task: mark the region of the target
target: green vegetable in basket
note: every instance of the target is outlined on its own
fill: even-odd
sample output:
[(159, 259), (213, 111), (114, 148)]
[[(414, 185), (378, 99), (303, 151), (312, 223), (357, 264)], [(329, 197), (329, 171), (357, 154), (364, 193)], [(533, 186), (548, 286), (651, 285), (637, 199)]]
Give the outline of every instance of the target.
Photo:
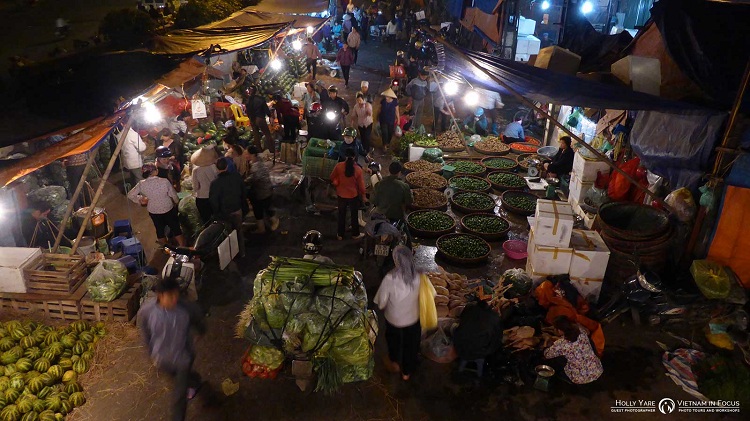
[(455, 173), (474, 174), (481, 174), (486, 169), (482, 165), (469, 161), (457, 161), (452, 164), (455, 169)]
[(531, 212), (536, 209), (536, 200), (526, 195), (507, 195), (507, 193), (504, 197), (505, 203), (513, 207), (526, 211)]
[(444, 253), (450, 256), (467, 259), (482, 257), (486, 255), (490, 251), (489, 248), (485, 242), (479, 238), (467, 235), (457, 235), (440, 240), (437, 247)]
[(473, 231), (485, 234), (493, 234), (503, 232), (509, 228), (509, 224), (504, 219), (494, 215), (471, 215), (463, 218), (463, 224), (469, 229)]
[(477, 178), (465, 176), (459, 176), (457, 177), (452, 177), (450, 180), (450, 186), (455, 189), (459, 190), (474, 191), (485, 191), (489, 189), (490, 185), (487, 181)]
[(88, 293), (93, 301), (100, 302), (109, 302), (114, 300), (120, 296), (127, 287), (127, 281), (128, 271), (124, 264), (115, 260), (106, 260), (99, 263), (86, 280)]
[(490, 181), (498, 185), (517, 188), (526, 186), (525, 180), (520, 176), (515, 174), (507, 173), (496, 173), (488, 175), (488, 178)]
[(492, 158), (490, 159), (486, 159), (482, 161), (484, 165), (488, 168), (495, 169), (507, 169), (515, 167), (518, 164), (514, 160), (506, 158)]
[(454, 195), (452, 199), (454, 203), (465, 208), (475, 210), (484, 210), (495, 206), (495, 202), (488, 196), (483, 194), (468, 192), (463, 192)]
[(413, 228), (424, 231), (444, 231), (452, 228), (454, 224), (453, 218), (444, 212), (436, 211), (428, 211), (424, 212), (414, 212), (408, 216), (408, 222)]

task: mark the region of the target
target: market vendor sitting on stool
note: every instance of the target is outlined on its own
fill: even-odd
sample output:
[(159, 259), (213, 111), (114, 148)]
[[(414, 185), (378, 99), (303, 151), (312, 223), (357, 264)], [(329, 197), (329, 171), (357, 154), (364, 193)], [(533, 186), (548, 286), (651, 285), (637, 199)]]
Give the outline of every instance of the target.
[(303, 244), (304, 254), (303, 259), (316, 261), (328, 264), (334, 264), (334, 261), (328, 257), (320, 255), (323, 247), (322, 240), (322, 234), (316, 230), (309, 230), (303, 237)]
[(593, 349), (589, 337), (588, 331), (577, 323), (572, 321), (566, 317), (560, 316), (555, 319), (554, 326), (563, 337), (554, 342), (551, 346), (544, 351), (544, 357), (548, 359), (548, 364), (555, 368), (556, 372), (574, 384), (587, 384), (596, 380), (603, 374), (603, 368), (600, 360)]
[(525, 136), (523, 127), (522, 122), (522, 118), (519, 118), (512, 122), (507, 125), (503, 134), (503, 140), (505, 143), (524, 142)]
[(488, 136), (488, 121), (486, 116), (485, 111), (482, 107), (478, 107), (473, 114), (467, 117), (464, 121), (464, 131), (468, 134), (472, 135), (476, 134), (482, 136)]
[(547, 177), (553, 177), (560, 178), (564, 176), (568, 176), (572, 170), (574, 158), (575, 154), (571, 146), (572, 140), (570, 136), (562, 136), (559, 141), (559, 149), (551, 161), (544, 162), (544, 168), (547, 172)]

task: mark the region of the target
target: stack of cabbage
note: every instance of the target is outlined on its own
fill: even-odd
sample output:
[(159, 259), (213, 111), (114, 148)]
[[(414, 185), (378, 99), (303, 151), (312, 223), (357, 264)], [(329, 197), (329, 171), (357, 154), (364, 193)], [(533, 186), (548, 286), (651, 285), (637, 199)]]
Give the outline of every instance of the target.
[(62, 421), (68, 413), (86, 402), (77, 376), (88, 371), (93, 358), (94, 343), (106, 332), (102, 323), (92, 326), (84, 321), (76, 321), (65, 327), (56, 328), (33, 322), (13, 320), (0, 324), (0, 420), (41, 421)]
[[(257, 346), (275, 347), (283, 350), (287, 357), (294, 359), (326, 360), (326, 364), (315, 364), (319, 379), (331, 379), (331, 372), (321, 373), (320, 369), (333, 370), (338, 384), (365, 380), (371, 377), (374, 365), (373, 346), (377, 331), (377, 323), (374, 312), (367, 310), (367, 297), (364, 285), (351, 267), (325, 264), (316, 261), (281, 257), (272, 257), (271, 265), (257, 274), (254, 283), (254, 295), (240, 316), (238, 335), (243, 336)], [(319, 387), (324, 390), (331, 388)]]

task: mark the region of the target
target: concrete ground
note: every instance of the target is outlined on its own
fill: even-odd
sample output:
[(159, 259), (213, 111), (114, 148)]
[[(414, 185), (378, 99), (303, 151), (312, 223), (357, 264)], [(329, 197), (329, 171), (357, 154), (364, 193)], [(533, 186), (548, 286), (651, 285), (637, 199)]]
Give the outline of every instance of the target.
[[(240, 360), (250, 343), (233, 337), (238, 314), (251, 296), (253, 276), (268, 264), (270, 255), (301, 256), (301, 236), (309, 229), (318, 229), (326, 236), (324, 254), (341, 264), (352, 265), (364, 274), (369, 297), (373, 296), (380, 282), (374, 262), (360, 257), (357, 251), (359, 244), (353, 240), (335, 241), (335, 215), (328, 213), (317, 216), (305, 213), (302, 198), (292, 193), (292, 185), (276, 188), (275, 205), (282, 220), (280, 232), (261, 235), (249, 235), (247, 256), (222, 273), (210, 269), (204, 293), (211, 305), (207, 334), (196, 339), (197, 358), (194, 366), (209, 384), (189, 406), (188, 420), (470, 420), (483, 419), (538, 420), (580, 420), (584, 419), (631, 420), (658, 419), (668, 420), (729, 419), (725, 416), (675, 413), (613, 414), (609, 408), (618, 400), (690, 399), (688, 395), (665, 376), (657, 340), (672, 348), (681, 345), (656, 327), (634, 326), (625, 316), (604, 327), (607, 345), (603, 359), (605, 375), (593, 385), (573, 386), (553, 380), (549, 392), (535, 391), (530, 367), (520, 364), (518, 369), (504, 369), (500, 359), (492, 360), (482, 380), (469, 373), (458, 374), (456, 364), (438, 364), (423, 358), (416, 373), (408, 383), (387, 372), (380, 361), (386, 348), (380, 338), (376, 344), (376, 365), (374, 377), (369, 381), (346, 385), (334, 396), (300, 392), (287, 367), (277, 380), (250, 379), (242, 375)], [(83, 381), (88, 402), (68, 417), (70, 421), (129, 420), (167, 420), (169, 381), (152, 368), (134, 328), (128, 325), (115, 328), (105, 360)], [(387, 84), (387, 65), (393, 56), (393, 49), (371, 42), (362, 48), (359, 65), (353, 67), (351, 86), (358, 86), (360, 80), (369, 80), (372, 92), (381, 92)], [(440, 261), (434, 262), (432, 242), (420, 240), (419, 260), (423, 268), (441, 264), (448, 270), (472, 277), (496, 275), (506, 268), (523, 265), (494, 251), (490, 265), (469, 269), (455, 267)], [(143, 209), (133, 204), (126, 208), (114, 188), (109, 188), (107, 198), (111, 220), (126, 214), (133, 218), (145, 245), (152, 229)], [(239, 383), (239, 391), (231, 396), (223, 396), (220, 385), (226, 378)], [(523, 236), (522, 220), (514, 220), (513, 235)], [(347, 100), (352, 98), (356, 89), (344, 90), (343, 81), (337, 80)]]

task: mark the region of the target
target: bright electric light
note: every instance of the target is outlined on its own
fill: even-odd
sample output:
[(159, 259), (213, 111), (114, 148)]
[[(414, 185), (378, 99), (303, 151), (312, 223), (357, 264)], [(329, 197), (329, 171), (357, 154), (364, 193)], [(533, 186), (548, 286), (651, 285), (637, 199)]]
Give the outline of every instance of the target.
[(591, 12), (592, 12), (594, 7), (592, 2), (590, 1), (585, 1), (582, 5), (580, 9), (583, 14), (587, 14)]
[(464, 100), (467, 106), (476, 106), (478, 103), (480, 98), (478, 93), (477, 92), (472, 90), (467, 93), (464, 97)]
[(314, 32), (314, 28), (312, 26), (308, 26), (306, 29), (306, 33), (309, 35), (310, 35)]
[(335, 120), (336, 118), (336, 113), (332, 111), (328, 111), (326, 114), (326, 118), (329, 120)]
[(456, 83), (452, 81), (449, 81), (444, 84), (443, 89), (444, 93), (449, 96), (455, 95), (458, 91), (459, 88), (457, 83)]
[(152, 103), (146, 102), (143, 106), (143, 116), (145, 121), (152, 124), (157, 123), (162, 120), (161, 114), (158, 108)]
[(300, 40), (294, 40), (292, 43), (292, 47), (296, 50), (301, 50), (302, 48), (302, 44)]
[(270, 62), (270, 67), (274, 70), (278, 70), (281, 68), (282, 64), (280, 60), (276, 59), (275, 59)]
[(550, 6), (550, 5), (549, 1), (546, 1), (546, 0), (542, 2), (541, 7), (542, 10), (547, 10)]

